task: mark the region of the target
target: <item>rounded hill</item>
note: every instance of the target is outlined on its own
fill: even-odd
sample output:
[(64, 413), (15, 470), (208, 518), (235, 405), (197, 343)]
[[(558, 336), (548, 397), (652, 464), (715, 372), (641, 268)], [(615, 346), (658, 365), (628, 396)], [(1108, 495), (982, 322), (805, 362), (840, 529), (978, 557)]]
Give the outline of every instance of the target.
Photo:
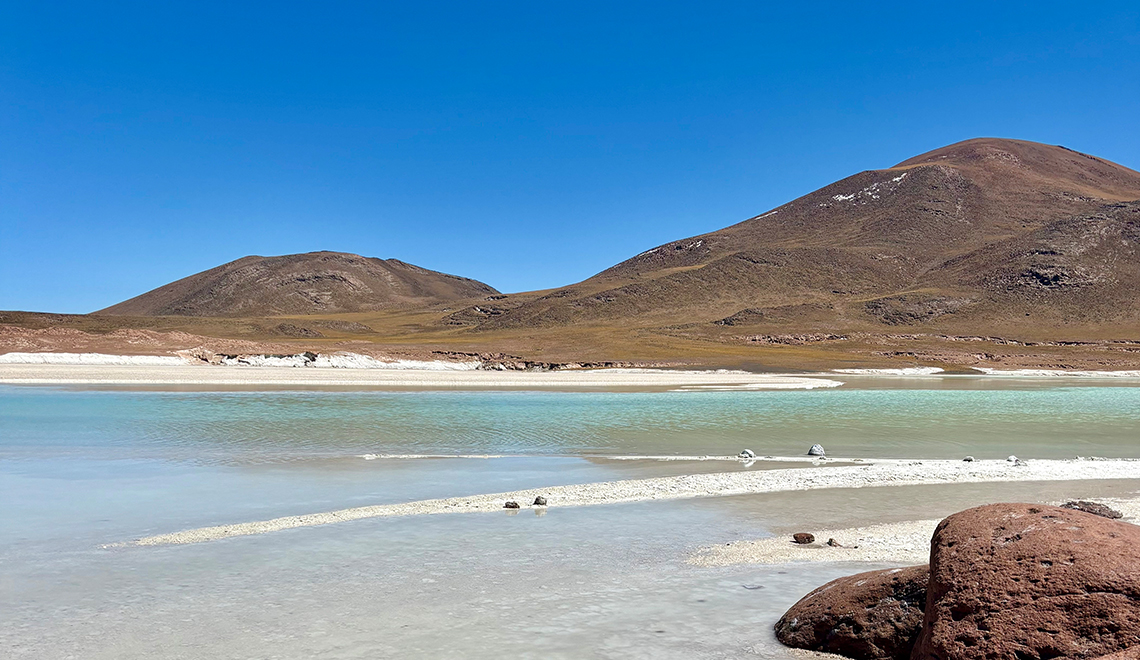
[(423, 268), (397, 260), (372, 258), (346, 253), (323, 251), (301, 254), (268, 257), (249, 256), (176, 281), (102, 310), (96, 314), (135, 316), (229, 316), (240, 317), (365, 312), (396, 306), (422, 305), (481, 297), (499, 292), (484, 283)]

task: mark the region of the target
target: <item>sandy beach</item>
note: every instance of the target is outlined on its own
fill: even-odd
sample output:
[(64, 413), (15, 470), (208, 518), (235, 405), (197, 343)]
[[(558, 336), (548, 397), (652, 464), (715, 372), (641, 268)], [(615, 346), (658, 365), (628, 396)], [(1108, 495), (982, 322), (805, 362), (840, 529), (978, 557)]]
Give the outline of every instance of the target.
[(755, 389), (811, 389), (840, 386), (842, 381), (828, 378), (757, 374), (735, 371), (717, 371), (621, 369), (575, 370), (545, 372), (468, 370), (362, 369), (307, 367), (274, 367), (155, 364), (0, 364), (0, 384), (19, 385), (91, 385), (140, 387), (191, 386), (241, 387), (262, 386), (291, 387), (351, 387), (405, 389), (543, 389), (560, 390), (626, 388), (655, 390), (686, 389), (746, 390)]
[[(893, 380), (955, 378), (936, 367), (861, 369), (850, 368), (806, 374), (765, 374), (726, 369), (605, 368), (534, 371), (484, 369), (480, 362), (459, 362), (440, 360), (381, 360), (360, 354), (341, 352), (309, 358), (301, 355), (249, 356), (224, 360), (221, 364), (206, 364), (185, 355), (123, 355), (92, 353), (11, 353), (0, 354), (0, 384), (123, 387), (145, 389), (190, 388), (204, 389), (309, 388), (416, 390), (535, 390), (748, 391), (831, 388), (843, 385), (845, 377)], [(1048, 381), (1063, 378), (1140, 382), (1140, 371), (1107, 371), (1040, 369), (1000, 370), (980, 367), (973, 376), (1001, 380), (1027, 380)]]
[(132, 544), (146, 546), (188, 544), (371, 518), (460, 513), (484, 513), (503, 509), (508, 500), (528, 508), (540, 495), (546, 499), (548, 507), (574, 507), (647, 501), (657, 501), (803, 490), (1028, 481), (1070, 481), (1116, 479), (1140, 479), (1140, 461), (1121, 459), (1074, 459), (1070, 460), (998, 461), (921, 461), (899, 460), (876, 461), (861, 465), (817, 466), (795, 469), (703, 474), (558, 486), (497, 493), (360, 507), (180, 531), (136, 539)]

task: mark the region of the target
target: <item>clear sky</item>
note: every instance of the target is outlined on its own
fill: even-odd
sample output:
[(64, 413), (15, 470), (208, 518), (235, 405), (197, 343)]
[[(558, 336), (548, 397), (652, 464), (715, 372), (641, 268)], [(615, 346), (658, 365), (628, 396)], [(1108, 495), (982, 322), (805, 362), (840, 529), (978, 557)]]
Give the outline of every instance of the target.
[(570, 284), (657, 244), (730, 225), (860, 170), (886, 167), (939, 146), (977, 136), (1011, 137), (1060, 144), (1140, 169), (1140, 3), (1130, 2), (870, 3), (653, 2), (385, 3), (5, 3), (0, 10), (0, 308), (85, 313), (244, 255), (336, 250), (400, 260), (481, 280), (509, 292)]

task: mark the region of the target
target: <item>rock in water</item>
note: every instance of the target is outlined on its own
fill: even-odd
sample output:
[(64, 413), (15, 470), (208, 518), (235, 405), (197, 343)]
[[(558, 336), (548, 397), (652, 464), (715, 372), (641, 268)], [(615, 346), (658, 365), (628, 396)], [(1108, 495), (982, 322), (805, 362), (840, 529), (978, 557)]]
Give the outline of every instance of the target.
[(813, 456), (825, 456), (825, 451), (822, 445), (818, 444), (813, 444), (808, 451), (808, 455)]
[(977, 660), (995, 658), (1089, 658), (1114, 653), (1140, 644), (1140, 527), (1065, 508), (1030, 504), (993, 504), (963, 511), (947, 518), (936, 528), (931, 547), (931, 571), (923, 629), (912, 656), (914, 660)]
[(545, 497), (540, 495), (536, 497), (533, 503), (534, 506), (547, 506), (547, 501)]
[(519, 509), (520, 505), (515, 501), (508, 501), (504, 503), (504, 508), (509, 509)]
[(809, 544), (814, 543), (815, 539), (814, 535), (807, 533), (795, 533), (793, 536), (793, 541), (798, 544)]
[(963, 461), (966, 462), (973, 462), (976, 460), (973, 456), (967, 455), (969, 456), (964, 457)]
[(861, 660), (909, 659), (914, 642), (921, 630), (929, 568), (925, 566), (872, 571), (837, 579), (813, 591), (788, 610), (775, 626), (776, 636), (785, 646), (834, 653)]
[(1121, 513), (1103, 504), (1087, 501), (1069, 501), (1062, 505), (1062, 508), (1077, 510), (1111, 519), (1119, 519), (1123, 517)]

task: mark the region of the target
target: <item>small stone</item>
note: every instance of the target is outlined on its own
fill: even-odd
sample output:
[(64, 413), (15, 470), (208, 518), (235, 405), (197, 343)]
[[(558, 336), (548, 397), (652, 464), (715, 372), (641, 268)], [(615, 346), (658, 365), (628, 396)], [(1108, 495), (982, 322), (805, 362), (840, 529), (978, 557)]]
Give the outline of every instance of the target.
[(971, 456), (967, 455), (969, 456), (964, 457), (963, 461), (966, 462), (975, 462), (975, 457)]
[(814, 535), (807, 533), (795, 533), (793, 536), (793, 541), (797, 544), (804, 545), (814, 543), (815, 539)]
[(822, 445), (818, 444), (813, 444), (808, 451), (808, 455), (813, 456), (825, 456), (825, 451)]
[(1089, 501), (1069, 501), (1062, 505), (1061, 508), (1076, 510), (1111, 519), (1119, 519), (1123, 517), (1121, 513), (1103, 504)]
[(841, 548), (845, 547), (837, 541), (837, 540), (833, 538), (828, 538), (827, 545), (831, 547)]
[(750, 459), (755, 458), (755, 454), (752, 450), (748, 449), (743, 449), (738, 455), (739, 458)]
[(533, 503), (534, 506), (547, 506), (547, 501), (545, 497), (540, 495), (536, 497)]
[(519, 503), (515, 501), (508, 501), (504, 503), (504, 508), (509, 509), (519, 509), (520, 507)]

